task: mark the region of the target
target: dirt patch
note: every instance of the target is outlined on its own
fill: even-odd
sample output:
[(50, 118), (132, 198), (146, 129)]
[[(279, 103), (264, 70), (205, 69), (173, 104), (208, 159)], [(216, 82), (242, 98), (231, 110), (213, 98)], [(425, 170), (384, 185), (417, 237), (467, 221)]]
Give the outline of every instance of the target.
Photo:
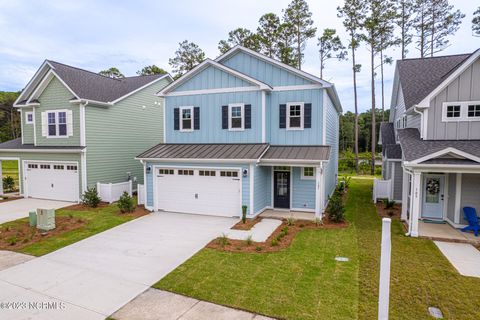
[(9, 196), (5, 197), (0, 197), (0, 203), (16, 200), (22, 198), (19, 196)]
[(146, 215), (150, 214), (150, 211), (146, 210), (148, 209), (145, 209), (144, 205), (137, 205), (135, 209), (132, 213), (128, 213), (122, 214), (119, 210), (119, 214), (126, 216), (131, 216), (137, 218)]
[(246, 221), (244, 224), (241, 220), (230, 229), (239, 230), (251, 230), (251, 228), (262, 220), (261, 218), (257, 217), (253, 219), (246, 219)]
[(376, 205), (377, 211), (381, 218), (382, 217), (391, 218), (400, 219), (401, 215), (401, 204), (395, 204), (392, 208), (386, 209), (385, 207), (385, 203), (381, 202), (377, 202)]
[(97, 209), (101, 209), (109, 206), (110, 204), (106, 202), (100, 202), (97, 207), (93, 208), (88, 206), (81, 203), (72, 205), (67, 207), (63, 207), (62, 209), (64, 210), (75, 211), (87, 211)]
[(217, 238), (211, 241), (206, 247), (221, 251), (232, 252), (261, 253), (277, 252), (290, 246), (297, 233), (302, 230), (311, 229), (324, 229), (343, 228), (348, 226), (348, 223), (344, 222), (340, 223), (332, 223), (325, 219), (322, 224), (317, 225), (316, 222), (304, 220), (295, 220), (294, 225), (289, 225), (285, 218), (280, 225), (265, 242), (253, 242), (249, 243), (245, 240), (238, 240), (226, 239), (222, 237)]

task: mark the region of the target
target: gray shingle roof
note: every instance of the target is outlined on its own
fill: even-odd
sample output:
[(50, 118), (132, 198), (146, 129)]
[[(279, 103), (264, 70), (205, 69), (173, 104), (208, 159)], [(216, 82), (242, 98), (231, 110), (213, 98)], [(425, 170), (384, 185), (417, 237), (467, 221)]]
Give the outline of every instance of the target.
[(406, 107), (407, 109), (420, 102), (439, 85), (450, 74), (463, 62), (472, 54), (461, 54), (459, 55), (441, 56), (437, 57), (412, 59), (398, 60), (397, 65), (398, 70)]
[(400, 144), (390, 144), (392, 145), (383, 146), (384, 155), (385, 155), (387, 159), (402, 159), (402, 150)]
[(21, 138), (17, 138), (17, 139), (10, 140), (2, 143), (0, 143), (0, 151), (5, 150), (16, 150), (20, 151), (24, 150), (28, 151), (29, 150), (65, 150), (80, 151), (85, 148), (84, 147), (74, 146), (35, 146), (32, 144), (22, 144)]
[(261, 156), (268, 146), (268, 144), (170, 144), (159, 144), (137, 156), (137, 158), (152, 159), (227, 159), (256, 160)]
[(380, 127), (380, 131), (382, 143), (382, 154), (388, 159), (402, 159), (402, 150), (400, 145), (396, 141), (394, 127), (393, 123), (381, 123)]
[(398, 129), (398, 135), (405, 161), (412, 161), (445, 149), (451, 147), (480, 158), (480, 140), (421, 140), (418, 129), (410, 128)]
[(93, 100), (103, 102), (111, 102), (159, 78), (164, 75), (154, 75), (127, 77), (120, 79), (115, 79), (100, 75), (96, 73), (70, 66), (54, 61), (48, 60), (48, 61), (60, 78), (82, 99)]
[(299, 145), (291, 146), (288, 145), (276, 146), (271, 145), (261, 160), (309, 160), (316, 161), (329, 160), (331, 147), (322, 145), (314, 146), (297, 146)]

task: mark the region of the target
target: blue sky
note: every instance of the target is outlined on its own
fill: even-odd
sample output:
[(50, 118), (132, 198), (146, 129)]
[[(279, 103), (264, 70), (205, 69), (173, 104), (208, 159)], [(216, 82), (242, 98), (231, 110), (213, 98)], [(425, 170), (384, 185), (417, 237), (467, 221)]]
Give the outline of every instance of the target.
[[(289, 0), (253, 0), (231, 1), (210, 0), (140, 1), (46, 0), (40, 1), (0, 0), (0, 91), (13, 91), (22, 89), (44, 60), (50, 59), (97, 72), (112, 66), (118, 67), (126, 76), (133, 75), (145, 65), (154, 64), (169, 70), (168, 59), (173, 56), (179, 42), (187, 39), (196, 43), (206, 52), (207, 57), (214, 58), (218, 55), (217, 45), (219, 40), (226, 38), (228, 31), (238, 27), (245, 27), (255, 31), (260, 15), (271, 11), (281, 16), (281, 10), (287, 7)], [(458, 33), (450, 39), (452, 44), (443, 54), (471, 52), (480, 47), (480, 39), (471, 36), (471, 22), (475, 0), (449, 0), (467, 15)], [(353, 110), (353, 98), (350, 61), (340, 62), (330, 60), (324, 73), (324, 79), (335, 83), (345, 110)], [(310, 0), (309, 3), (318, 32), (325, 28), (336, 28), (341, 35), (345, 36), (341, 20), (336, 17), (336, 7), (344, 2), (339, 0)], [(365, 110), (370, 107), (369, 52), (363, 48), (359, 51), (359, 61), (364, 67), (358, 78), (360, 109)], [(320, 72), (316, 38), (308, 42), (305, 53), (306, 60), (302, 69), (316, 75)], [(394, 66), (389, 66), (385, 69), (386, 87), (386, 107), (389, 105)], [(411, 45), (409, 57), (415, 57), (419, 54)], [(399, 56), (399, 49), (389, 52), (396, 60)], [(378, 83), (377, 97), (380, 97), (380, 87)]]

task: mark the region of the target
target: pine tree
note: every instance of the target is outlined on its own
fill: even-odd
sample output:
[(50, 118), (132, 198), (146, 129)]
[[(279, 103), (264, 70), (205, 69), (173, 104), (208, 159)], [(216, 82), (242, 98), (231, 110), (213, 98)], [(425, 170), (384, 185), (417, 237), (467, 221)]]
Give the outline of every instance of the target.
[(278, 48), (280, 25), (281, 25), (279, 17), (273, 13), (267, 13), (262, 16), (259, 20), (259, 26), (257, 29), (257, 33), (258, 39), (260, 46), (260, 52), (266, 55), (271, 58), (279, 57), (279, 46)]
[(294, 48), (294, 33), (292, 25), (284, 22), (280, 25), (279, 30), (277, 47), (278, 57), (280, 61), (288, 65), (295, 67), (297, 66), (297, 61)]
[[(295, 43), (295, 58), (297, 62), (297, 68), (301, 69), (303, 58), (303, 52), (305, 48), (307, 40), (314, 37), (316, 32), (316, 27), (312, 26), (314, 22), (311, 18), (312, 14), (306, 1), (304, 0), (293, 0), (284, 11), (283, 21), (292, 27), (294, 43)], [(284, 30), (286, 31), (290, 31), (290, 27)]]
[(480, 37), (480, 8), (479, 6), (475, 12), (474, 11), (472, 22), (472, 32), (474, 36), (479, 37)]
[(339, 60), (345, 60), (347, 55), (347, 50), (346, 52), (345, 47), (342, 43), (340, 37), (336, 34), (336, 30), (327, 28), (328, 29), (324, 29), (322, 36), (318, 37), (318, 42), (320, 58), (320, 78), (323, 78), (323, 71), (325, 67), (326, 61), (330, 59), (335, 58)]
[(163, 69), (155, 65), (148, 65), (150, 66), (146, 66), (137, 72), (138, 75), (143, 75), (166, 74), (167, 72)]
[(238, 28), (233, 30), (228, 33), (228, 40), (221, 40), (218, 45), (218, 49), (219, 49), (221, 53), (225, 53), (233, 47), (237, 45), (240, 45), (255, 51), (260, 51), (260, 44), (259, 39), (257, 35), (251, 31), (245, 28)]
[(124, 77), (124, 75), (120, 72), (118, 68), (114, 67), (111, 67), (111, 68), (104, 70), (100, 71), (99, 74), (103, 76), (109, 77), (115, 79), (125, 78)]
[(400, 36), (401, 50), (401, 54), (402, 60), (406, 58), (408, 51), (407, 47), (412, 41), (413, 34), (411, 30), (413, 26), (416, 0), (398, 0), (396, 9), (398, 17), (396, 21), (397, 24), (400, 29), (401, 36)]
[(205, 60), (205, 54), (201, 48), (196, 44), (187, 40), (182, 41), (184, 42), (179, 43), (179, 47), (175, 53), (175, 57), (169, 59), (169, 63), (172, 67), (175, 79), (194, 68), (198, 64)]

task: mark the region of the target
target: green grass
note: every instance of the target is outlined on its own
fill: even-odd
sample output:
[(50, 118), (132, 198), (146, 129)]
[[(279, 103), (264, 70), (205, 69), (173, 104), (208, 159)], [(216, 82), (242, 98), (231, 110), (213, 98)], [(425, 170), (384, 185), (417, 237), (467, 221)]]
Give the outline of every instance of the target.
[[(279, 318), (294, 319), (377, 319), (378, 288), (381, 221), (371, 201), (371, 178), (352, 178), (346, 206), (346, 214), (351, 226), (345, 229), (327, 230), (305, 230), (298, 234), (291, 247), (281, 252), (268, 254), (225, 253), (205, 248), (156, 284), (155, 288), (167, 290), (220, 304), (231, 306)], [(480, 279), (460, 276), (430, 240), (405, 237), (403, 227), (399, 221), (392, 221), (392, 254), (390, 319), (430, 319), (427, 309), (430, 305), (440, 307), (446, 319), (480, 319), (480, 305), (476, 294), (480, 287)], [(337, 255), (349, 257), (351, 262), (342, 263), (332, 260)]]
[[(72, 216), (75, 218), (81, 218), (87, 222), (80, 228), (47, 238), (19, 249), (18, 252), (20, 252), (36, 256), (41, 256), (49, 253), (76, 242), (94, 235), (129, 221), (135, 219), (135, 216), (128, 214), (120, 214), (116, 204), (112, 204), (107, 207), (101, 208), (94, 208), (84, 211), (77, 211), (61, 209), (56, 211), (56, 216)], [(10, 226), (15, 229), (15, 225), (27, 223), (29, 219), (25, 218), (5, 223), (0, 226), (1, 227), (6, 227)]]
[(2, 169), (2, 177), (11, 176), (15, 179), (15, 185), (18, 189), (19, 183), (18, 164), (17, 160), (3, 160), (1, 161)]

